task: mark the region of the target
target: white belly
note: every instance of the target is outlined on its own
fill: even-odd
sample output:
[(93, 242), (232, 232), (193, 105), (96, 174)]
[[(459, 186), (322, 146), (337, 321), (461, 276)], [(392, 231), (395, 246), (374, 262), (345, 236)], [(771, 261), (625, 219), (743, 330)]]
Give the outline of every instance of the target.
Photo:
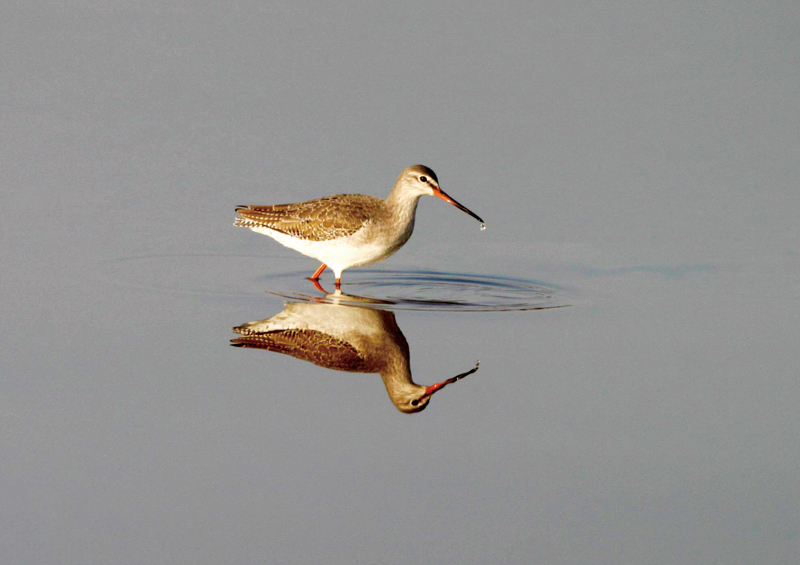
[(323, 241), (313, 241), (296, 238), (267, 228), (258, 227), (248, 228), (255, 232), (269, 236), (283, 245), (322, 262), (329, 266), (335, 273), (336, 278), (340, 278), (343, 270), (376, 262), (381, 260), (395, 253), (409, 238), (413, 229), (413, 223), (410, 228), (393, 237), (380, 237), (385, 234), (372, 234), (366, 229), (362, 230), (351, 236)]

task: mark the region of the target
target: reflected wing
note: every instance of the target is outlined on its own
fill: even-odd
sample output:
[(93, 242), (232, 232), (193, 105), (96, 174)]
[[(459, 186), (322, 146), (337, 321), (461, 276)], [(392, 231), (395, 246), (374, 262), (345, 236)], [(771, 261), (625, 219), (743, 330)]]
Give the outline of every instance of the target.
[[(258, 333), (254, 333), (230, 340), (233, 346), (263, 349), (289, 355), (329, 369), (352, 372), (371, 372), (364, 357), (353, 346), (348, 343), (321, 332), (305, 329), (289, 329)], [(240, 334), (244, 328), (234, 328)]]

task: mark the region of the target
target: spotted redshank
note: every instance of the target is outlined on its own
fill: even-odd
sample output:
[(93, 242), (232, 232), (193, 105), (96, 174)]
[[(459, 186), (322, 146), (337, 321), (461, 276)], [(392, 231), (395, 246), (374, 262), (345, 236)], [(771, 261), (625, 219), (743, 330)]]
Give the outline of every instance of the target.
[(403, 169), (387, 199), (358, 194), (341, 194), (293, 204), (242, 206), (235, 208), (241, 217), (236, 218), (234, 224), (271, 237), (283, 245), (323, 262), (309, 279), (316, 282), (327, 266), (334, 270), (336, 287), (340, 287), (342, 273), (345, 269), (370, 264), (387, 258), (403, 246), (412, 234), (418, 200), (423, 195), (435, 196), (455, 206), (481, 222), (481, 229), (486, 229), (482, 219), (442, 191), (435, 172), (420, 164)]
[(287, 354), (323, 367), (339, 371), (380, 374), (392, 403), (403, 413), (414, 413), (425, 409), (433, 395), (444, 387), (477, 371), (478, 365), (466, 372), (430, 386), (419, 385), (413, 382), (410, 368), (408, 343), (398, 326), (393, 313), (376, 309), (352, 306), (352, 296), (345, 306), (337, 304), (289, 303), (282, 312), (268, 319), (246, 323), (232, 329), (241, 336), (232, 340), (231, 344), (238, 347), (262, 349)]

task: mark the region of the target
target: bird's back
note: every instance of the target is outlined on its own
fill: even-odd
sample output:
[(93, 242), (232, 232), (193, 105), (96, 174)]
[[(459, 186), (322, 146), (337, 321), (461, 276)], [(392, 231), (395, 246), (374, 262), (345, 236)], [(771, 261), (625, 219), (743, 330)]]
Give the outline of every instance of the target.
[(360, 230), (378, 215), (384, 205), (384, 200), (373, 196), (356, 194), (340, 194), (299, 203), (272, 205), (240, 206), (235, 209), (240, 215), (233, 225), (249, 228), (267, 228), (300, 239), (316, 241), (324, 241), (349, 236)]

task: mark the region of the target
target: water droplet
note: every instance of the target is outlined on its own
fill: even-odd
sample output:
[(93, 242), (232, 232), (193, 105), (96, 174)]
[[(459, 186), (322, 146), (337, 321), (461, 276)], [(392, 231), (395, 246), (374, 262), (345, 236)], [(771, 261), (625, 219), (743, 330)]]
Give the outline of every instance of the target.
[(480, 229), (483, 231), (486, 230), (486, 227), (485, 223), (481, 223)]

